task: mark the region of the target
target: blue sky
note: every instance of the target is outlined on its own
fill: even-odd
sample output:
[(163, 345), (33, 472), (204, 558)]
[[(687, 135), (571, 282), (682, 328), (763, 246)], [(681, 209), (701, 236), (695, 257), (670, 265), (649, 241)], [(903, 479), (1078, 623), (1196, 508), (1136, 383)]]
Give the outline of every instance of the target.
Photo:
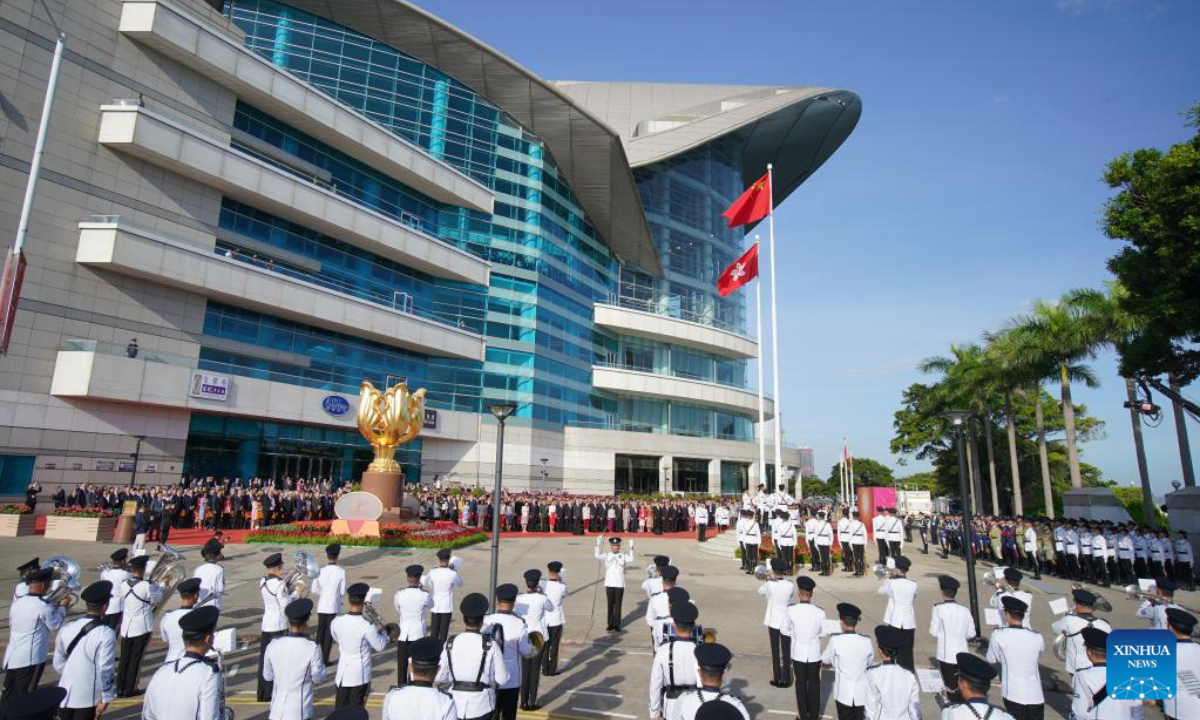
[[(826, 85), (853, 90), (864, 99), (863, 119), (842, 149), (778, 210), (781, 352), (788, 369), (781, 392), (787, 439), (813, 446), (823, 474), (848, 436), (856, 455), (896, 465), (888, 450), (892, 418), (904, 387), (921, 378), (914, 364), (1000, 326), (1036, 298), (1054, 298), (1073, 287), (1098, 285), (1108, 277), (1104, 262), (1119, 246), (1098, 231), (1099, 209), (1109, 193), (1099, 179), (1105, 162), (1129, 148), (1169, 145), (1188, 136), (1178, 113), (1200, 98), (1200, 3), (1184, 0), (1064, 0), (908, 2), (627, 2), (586, 3), (536, 0), (495, 3), (419, 0), (421, 5), (550, 79)], [(1084, 445), (1084, 458), (1124, 485), (1137, 477), (1123, 387), (1110, 356), (1093, 363), (1103, 383), (1099, 390), (1076, 389), (1076, 398), (1107, 423), (1106, 437)], [(1146, 431), (1151, 480), (1160, 493), (1181, 475), (1173, 422)], [(1200, 424), (1189, 422), (1195, 456), (1200, 456)]]

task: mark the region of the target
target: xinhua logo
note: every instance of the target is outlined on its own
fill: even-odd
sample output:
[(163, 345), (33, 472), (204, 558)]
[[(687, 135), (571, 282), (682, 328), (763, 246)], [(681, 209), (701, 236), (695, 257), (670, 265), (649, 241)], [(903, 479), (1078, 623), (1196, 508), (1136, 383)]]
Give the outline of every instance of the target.
[(1165, 630), (1115, 630), (1109, 634), (1107, 641), (1107, 694), (1114, 699), (1129, 700), (1160, 700), (1174, 697), (1176, 690), (1176, 641), (1173, 633)]

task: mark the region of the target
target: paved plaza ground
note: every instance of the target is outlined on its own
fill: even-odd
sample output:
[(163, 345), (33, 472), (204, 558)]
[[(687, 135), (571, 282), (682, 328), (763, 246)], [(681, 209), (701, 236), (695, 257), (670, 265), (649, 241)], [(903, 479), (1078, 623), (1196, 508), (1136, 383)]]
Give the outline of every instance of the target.
[[(648, 720), (647, 699), (651, 655), (648, 632), (643, 620), (646, 600), (639, 587), (653, 554), (666, 554), (681, 571), (681, 582), (701, 610), (700, 624), (717, 629), (719, 638), (736, 656), (728, 680), (729, 689), (741, 696), (755, 718), (795, 716), (794, 690), (771, 687), (767, 630), (762, 624), (765, 600), (756, 593), (760, 582), (738, 571), (738, 561), (701, 554), (695, 541), (647, 538), (636, 540), (637, 561), (627, 574), (624, 633), (617, 635), (604, 632), (603, 576), (593, 556), (595, 537), (505, 538), (501, 546), (500, 581), (520, 584), (522, 571), (558, 559), (566, 565), (570, 589), (562, 653), (562, 675), (541, 679), (541, 711), (520, 713), (525, 718)], [(257, 587), (265, 555), (292, 547), (230, 545), (224, 563), (228, 588), (220, 627), (237, 627), (240, 651), (226, 658), (229, 702), (239, 720), (266, 719), (268, 706), (253, 701), (261, 604)], [(84, 585), (99, 578), (95, 568), (116, 546), (99, 543), (75, 543), (34, 538), (0, 539), (0, 605), (4, 605), (2, 638), (7, 642), (7, 608), (16, 579), (15, 567), (33, 556), (70, 555), (85, 568)], [(411, 563), (434, 564), (433, 550), (346, 549), (341, 556), (351, 582), (363, 581), (384, 589), (384, 617), (395, 619), (390, 597), (404, 583), (403, 568)], [(930, 607), (939, 599), (935, 576), (948, 573), (965, 580), (964, 562), (910, 550), (913, 566), (910, 576), (919, 582), (916, 652), (918, 667), (931, 667), (935, 641), (928, 633)], [(1050, 650), (1052, 614), (1046, 603), (1070, 589), (1067, 582), (1048, 578), (1027, 588), (1034, 594), (1033, 625), (1048, 641), (1041, 672), (1045, 685), (1059, 687), (1047, 693), (1047, 717), (1066, 718), (1070, 698), (1065, 686), (1068, 679)], [(815, 602), (832, 615), (837, 602), (854, 602), (865, 611), (859, 630), (869, 634), (882, 618), (886, 599), (876, 593), (878, 580), (836, 573), (832, 578), (819, 578)], [(482, 544), (460, 550), (467, 591), (487, 592), (490, 546)], [(382, 696), (396, 679), (395, 653), (385, 652), (376, 657), (370, 712), (377, 719)], [(1100, 591), (1115, 607), (1106, 617), (1118, 628), (1145, 628), (1146, 622), (1135, 617), (1136, 603), (1115, 588)], [(105, 718), (140, 718), (141, 699), (116, 700)], [(317, 718), (323, 718), (333, 707), (332, 667), (327, 680), (317, 688)], [(155, 639), (148, 652), (140, 685), (143, 689), (162, 658), (165, 647)], [(833, 672), (824, 672), (823, 715), (836, 718), (836, 710), (829, 696)], [(934, 694), (922, 693), (924, 717), (939, 716)], [(1180, 592), (1179, 601), (1188, 607), (1200, 605), (1195, 593)], [(195, 547), (186, 553), (189, 572), (199, 561)], [(56, 682), (56, 675), (49, 666), (43, 682)], [(1162, 718), (1157, 708), (1146, 706), (1149, 718)], [(989, 699), (1000, 704), (998, 684)], [(979, 580), (990, 565), (980, 564)], [(451, 633), (462, 628), (457, 616)], [(984, 603), (991, 594), (980, 588)], [(318, 546), (307, 550), (321, 557)], [(965, 585), (959, 598), (966, 603)]]

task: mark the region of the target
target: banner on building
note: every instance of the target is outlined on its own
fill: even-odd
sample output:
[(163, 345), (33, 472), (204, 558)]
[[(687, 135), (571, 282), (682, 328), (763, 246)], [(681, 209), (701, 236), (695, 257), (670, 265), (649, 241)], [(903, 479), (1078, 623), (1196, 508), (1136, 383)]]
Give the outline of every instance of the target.
[(194, 398), (226, 402), (228, 397), (229, 376), (210, 374), (195, 370), (192, 374), (189, 390), (190, 397)]

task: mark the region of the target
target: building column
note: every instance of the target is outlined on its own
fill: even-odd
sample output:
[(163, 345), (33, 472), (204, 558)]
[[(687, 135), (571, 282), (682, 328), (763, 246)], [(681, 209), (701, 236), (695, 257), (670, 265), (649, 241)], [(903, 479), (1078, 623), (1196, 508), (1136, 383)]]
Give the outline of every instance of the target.
[(665, 455), (659, 459), (659, 493), (665, 493), (672, 489), (673, 456)]
[(708, 493), (712, 495), (721, 495), (721, 460), (718, 458), (710, 460), (709, 464), (708, 481)]

